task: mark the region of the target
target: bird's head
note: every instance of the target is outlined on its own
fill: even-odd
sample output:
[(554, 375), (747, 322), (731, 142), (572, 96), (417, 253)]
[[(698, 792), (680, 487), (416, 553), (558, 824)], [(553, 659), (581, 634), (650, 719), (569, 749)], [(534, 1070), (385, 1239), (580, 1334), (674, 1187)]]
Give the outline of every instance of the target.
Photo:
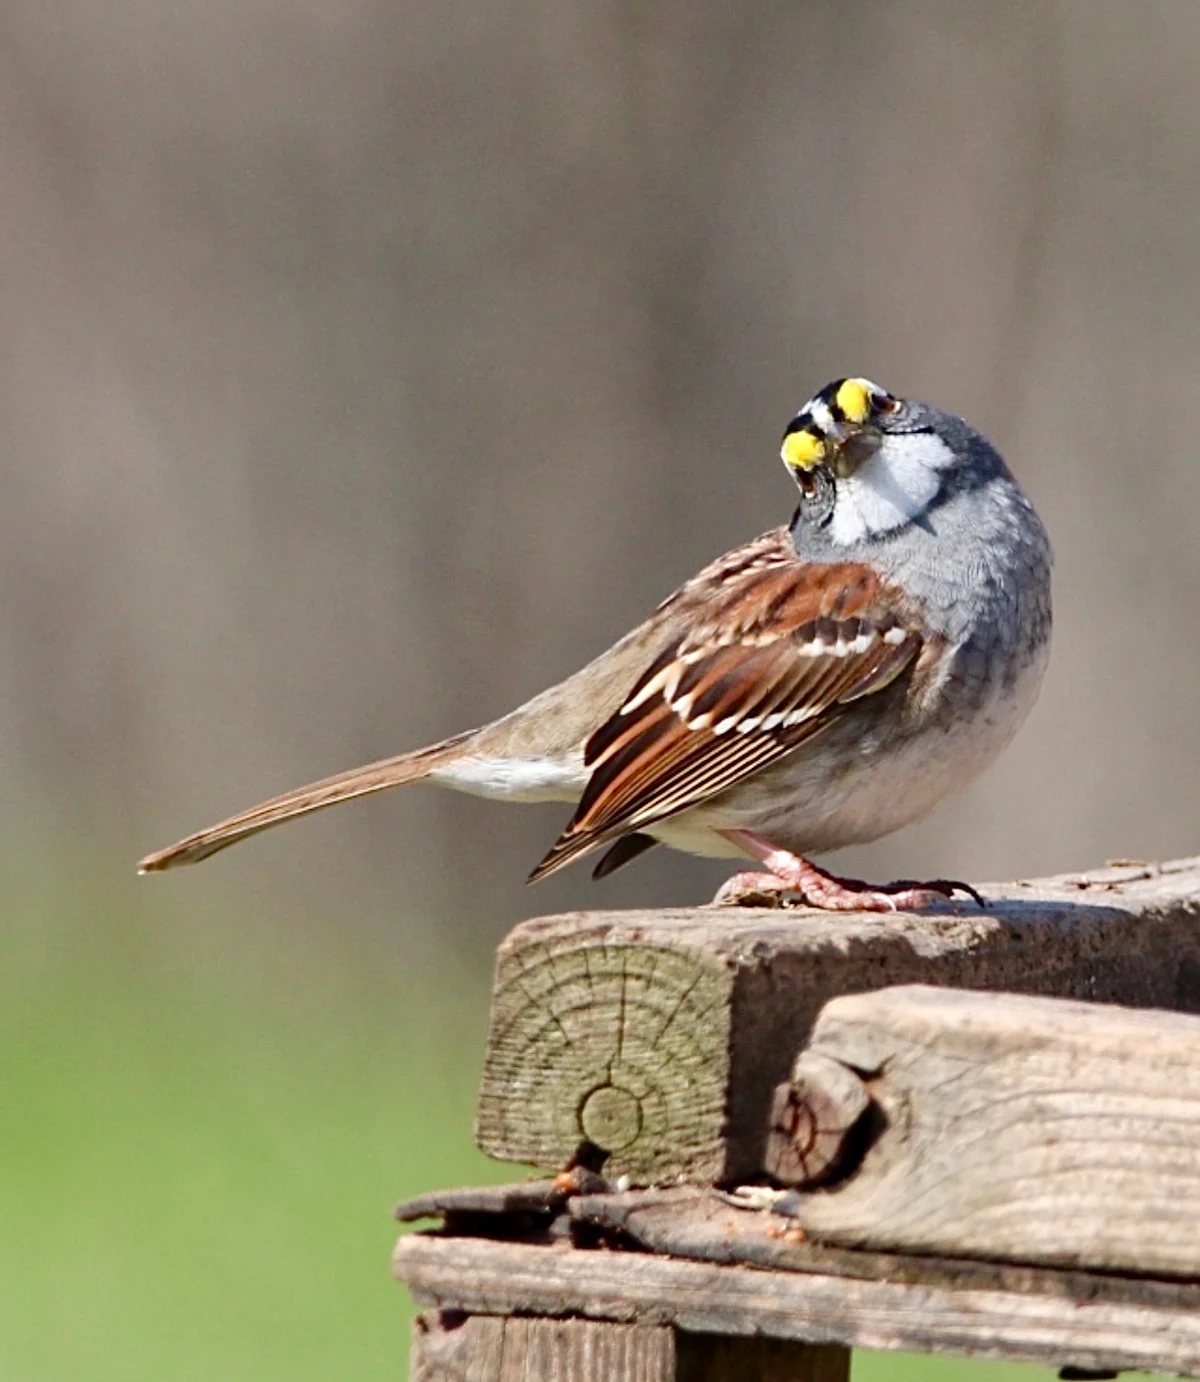
[(961, 440), (971, 430), (959, 419), (927, 406), (898, 398), (865, 378), (844, 378), (828, 384), (797, 413), (784, 433), (780, 454), (804, 496), (802, 507), (806, 520), (823, 528), (834, 545), (848, 545), (872, 539), (918, 520), (942, 494), (949, 477), (966, 459)]

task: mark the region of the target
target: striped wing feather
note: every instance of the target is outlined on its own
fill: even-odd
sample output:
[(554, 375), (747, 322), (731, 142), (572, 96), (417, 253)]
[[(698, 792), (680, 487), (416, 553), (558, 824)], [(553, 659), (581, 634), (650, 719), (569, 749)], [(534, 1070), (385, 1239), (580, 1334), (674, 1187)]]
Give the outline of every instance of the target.
[[(589, 738), (584, 757), (592, 773), (573, 819), (530, 878), (542, 877), (599, 845), (682, 812), (712, 798), (789, 753), (834, 722), (847, 706), (888, 686), (912, 661), (922, 645), (918, 618), (901, 616), (902, 604), (870, 569), (857, 564), (808, 565), (795, 556), (788, 543), (763, 552), (761, 544), (751, 544), (741, 567), (727, 559), (689, 583), (674, 598), (689, 632), (669, 643), (633, 687), (622, 706)], [(669, 601), (662, 611), (669, 625), (673, 611)]]

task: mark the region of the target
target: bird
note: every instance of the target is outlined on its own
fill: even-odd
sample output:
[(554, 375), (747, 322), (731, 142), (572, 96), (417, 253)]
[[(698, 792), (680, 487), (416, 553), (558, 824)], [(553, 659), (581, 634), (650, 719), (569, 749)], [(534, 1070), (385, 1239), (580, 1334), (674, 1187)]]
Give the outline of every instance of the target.
[(836, 911), (918, 909), (962, 891), (984, 902), (970, 885), (945, 879), (874, 884), (835, 875), (811, 857), (880, 838), (927, 815), (943, 798), (972, 782), (1011, 740), (1035, 701), (1049, 656), (1052, 546), (1033, 506), (993, 445), (963, 418), (889, 392), (864, 377), (845, 377), (822, 387), (787, 424), (779, 452), (800, 493), (792, 520), (719, 557), (663, 600), (644, 622), (578, 671), (492, 723), (286, 793), (143, 858), (138, 869), (145, 874), (199, 861), (270, 826), (349, 800), (419, 780), (504, 801), (567, 801), (574, 814), (528, 878), (533, 882), (602, 849), (594, 877), (605, 877), (659, 843), (698, 855), (743, 858), (762, 866), (733, 874), (713, 901), (726, 905), (804, 905)]

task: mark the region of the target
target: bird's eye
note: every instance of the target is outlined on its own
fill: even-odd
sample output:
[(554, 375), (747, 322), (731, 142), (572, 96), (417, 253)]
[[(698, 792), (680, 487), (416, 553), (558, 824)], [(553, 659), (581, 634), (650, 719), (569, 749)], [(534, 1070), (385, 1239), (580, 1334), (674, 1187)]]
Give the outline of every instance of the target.
[(836, 419), (854, 425), (864, 425), (883, 415), (896, 413), (902, 405), (879, 386), (864, 378), (847, 378), (831, 389), (832, 395), (830, 406)]

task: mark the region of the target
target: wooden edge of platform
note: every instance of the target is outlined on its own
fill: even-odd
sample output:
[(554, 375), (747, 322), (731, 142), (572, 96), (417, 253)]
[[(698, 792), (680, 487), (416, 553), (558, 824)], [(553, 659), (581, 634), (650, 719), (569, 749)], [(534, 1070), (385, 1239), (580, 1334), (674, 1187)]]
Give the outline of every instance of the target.
[(1200, 1377), (1200, 1312), (1166, 1305), (1086, 1300), (1055, 1295), (771, 1271), (618, 1251), (535, 1246), (417, 1233), (403, 1236), (394, 1251), (394, 1271), (422, 1305), (485, 1315), (533, 1314), (674, 1325), (686, 1331), (741, 1336), (755, 1334), (804, 1342), (883, 1350), (945, 1353), (1102, 1371), (1139, 1370)]

